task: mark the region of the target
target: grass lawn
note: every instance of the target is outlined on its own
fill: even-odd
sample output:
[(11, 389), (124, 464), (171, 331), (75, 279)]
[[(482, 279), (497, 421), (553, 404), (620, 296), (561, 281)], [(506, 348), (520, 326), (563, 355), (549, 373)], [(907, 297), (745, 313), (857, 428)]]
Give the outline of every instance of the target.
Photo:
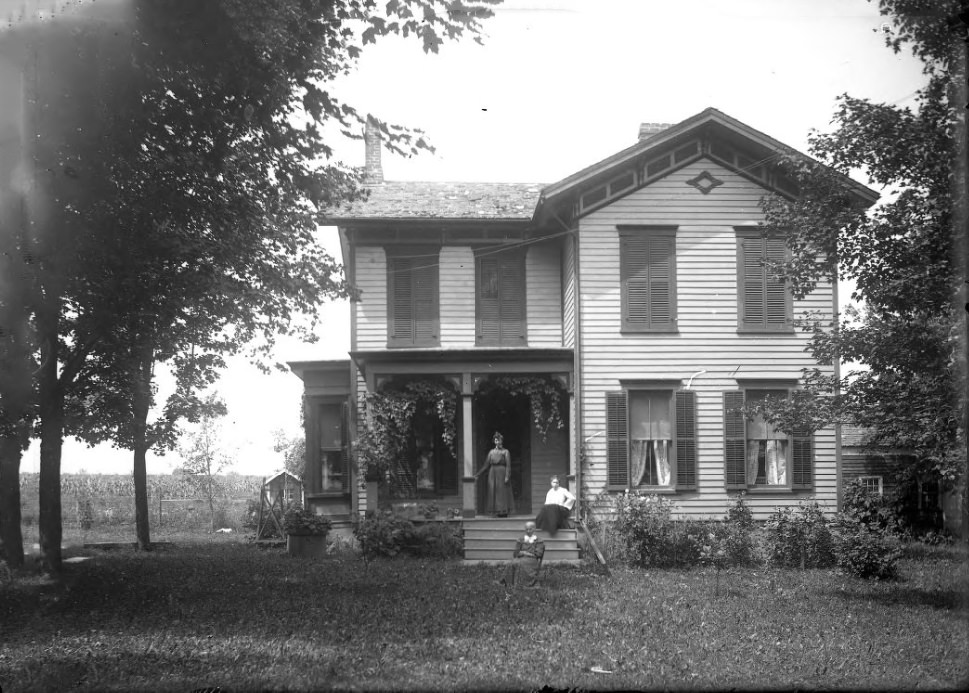
[(6, 693), (24, 690), (189, 690), (213, 685), (224, 689), (492, 690), (499, 689), (699, 689), (750, 688), (961, 689), (969, 680), (969, 625), (966, 592), (969, 576), (964, 552), (937, 550), (903, 562), (901, 582), (868, 583), (827, 571), (735, 571), (721, 573), (718, 590), (713, 570), (682, 572), (614, 569), (610, 578), (586, 568), (550, 567), (541, 588), (508, 590), (495, 584), (500, 568), (408, 559), (367, 563), (351, 555), (318, 560), (290, 558), (284, 551), (253, 548), (234, 537), (219, 536), (217, 541), (175, 544), (144, 555), (128, 549), (84, 552), (94, 559), (67, 566), (63, 587), (27, 574), (0, 588), (0, 688)]

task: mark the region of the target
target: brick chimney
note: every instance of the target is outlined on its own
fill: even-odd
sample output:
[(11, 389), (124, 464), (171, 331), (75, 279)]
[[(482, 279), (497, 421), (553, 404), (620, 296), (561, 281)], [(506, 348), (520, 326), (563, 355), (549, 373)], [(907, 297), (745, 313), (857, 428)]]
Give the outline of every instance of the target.
[(647, 139), (669, 128), (673, 124), (667, 123), (641, 123), (639, 130), (639, 140), (642, 141)]
[(364, 182), (374, 184), (383, 183), (383, 177), (381, 159), (381, 154), (382, 138), (377, 122), (372, 116), (368, 115), (365, 127), (364, 137), (365, 143), (365, 163)]

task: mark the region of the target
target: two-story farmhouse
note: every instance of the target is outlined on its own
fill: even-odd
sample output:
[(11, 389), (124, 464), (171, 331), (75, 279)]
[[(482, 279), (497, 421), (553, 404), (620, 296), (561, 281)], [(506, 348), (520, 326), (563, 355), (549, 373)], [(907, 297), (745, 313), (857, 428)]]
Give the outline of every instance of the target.
[[(796, 187), (771, 164), (786, 146), (712, 108), (673, 126), (643, 124), (636, 144), (553, 185), (384, 182), (380, 173), (380, 141), (371, 130), (366, 137), (370, 198), (336, 215), (348, 277), (359, 291), (351, 312), (351, 349), (348, 360), (292, 363), (304, 383), (307, 442), (307, 498), (328, 513), (350, 517), (376, 503), (350, 459), (366, 415), (360, 404), (365, 393), (406, 390), (438, 393), (454, 406), (450, 414), (419, 409), (410, 428), (411, 443), (388, 475), (390, 489), (380, 496), (459, 508), (465, 518), (482, 514), (484, 485), (474, 477), (499, 430), (510, 453), (515, 515), (534, 514), (542, 504), (551, 474), (557, 474), (585, 502), (604, 492), (640, 489), (670, 496), (683, 516), (722, 516), (735, 493), (744, 490), (757, 517), (809, 497), (834, 510), (839, 486), (839, 445), (834, 427), (791, 437), (739, 412), (739, 406), (770, 394), (785, 396), (812, 361), (804, 349), (808, 336), (794, 328), (793, 318), (806, 310), (834, 312), (837, 287), (825, 284), (798, 302), (763, 262), (785, 257), (785, 239), (763, 234), (760, 201), (765, 194), (796, 195)], [(844, 184), (863, 206), (875, 202), (876, 193), (845, 177)]]

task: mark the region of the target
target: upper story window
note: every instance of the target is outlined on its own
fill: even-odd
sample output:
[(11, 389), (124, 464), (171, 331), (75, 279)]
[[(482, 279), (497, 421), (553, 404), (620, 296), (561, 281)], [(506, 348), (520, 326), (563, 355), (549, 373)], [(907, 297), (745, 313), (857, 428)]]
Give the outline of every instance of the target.
[(476, 344), (480, 346), (523, 346), (527, 344), (526, 312), (525, 252), (520, 248), (508, 249), (488, 248), (476, 252)]
[(745, 403), (752, 404), (762, 401), (767, 397), (784, 398), (789, 396), (789, 389), (748, 389), (724, 393), (725, 459), (725, 484), (727, 489), (749, 489), (791, 490), (812, 489), (814, 458), (813, 435), (808, 431), (797, 431), (794, 436), (776, 429), (761, 416), (745, 417), (741, 409)]
[(621, 392), (606, 392), (607, 424), (607, 482), (610, 489), (645, 488), (679, 490), (691, 490), (696, 488), (696, 469), (697, 465), (695, 392), (687, 390), (629, 388)]
[(676, 227), (632, 226), (619, 226), (622, 327), (622, 332), (676, 332), (676, 259), (675, 255)]
[(439, 247), (405, 247), (386, 248), (387, 262), (388, 347), (435, 346), (440, 344), (439, 311)]
[(789, 256), (784, 238), (775, 236), (765, 236), (762, 231), (755, 229), (736, 228), (737, 241), (738, 330), (756, 332), (779, 331), (791, 331), (793, 315), (792, 297), (785, 280), (769, 267), (768, 263), (784, 262)]

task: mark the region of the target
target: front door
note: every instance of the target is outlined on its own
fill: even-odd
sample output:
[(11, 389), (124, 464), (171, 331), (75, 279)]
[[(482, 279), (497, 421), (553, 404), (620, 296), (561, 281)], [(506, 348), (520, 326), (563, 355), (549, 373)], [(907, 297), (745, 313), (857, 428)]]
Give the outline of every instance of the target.
[[(504, 447), (509, 451), (511, 462), (511, 482), (513, 497), (512, 515), (529, 515), (533, 513), (533, 490), (531, 464), (531, 448), (532, 444), (529, 403), (527, 398), (520, 396), (510, 396), (504, 391), (495, 389), (476, 396), (474, 401), (475, 419), (474, 427), (475, 471), (481, 470), (493, 445), (493, 436), (496, 431), (502, 433)], [(483, 514), (487, 506), (487, 489), (486, 474), (476, 482), (476, 513)]]

